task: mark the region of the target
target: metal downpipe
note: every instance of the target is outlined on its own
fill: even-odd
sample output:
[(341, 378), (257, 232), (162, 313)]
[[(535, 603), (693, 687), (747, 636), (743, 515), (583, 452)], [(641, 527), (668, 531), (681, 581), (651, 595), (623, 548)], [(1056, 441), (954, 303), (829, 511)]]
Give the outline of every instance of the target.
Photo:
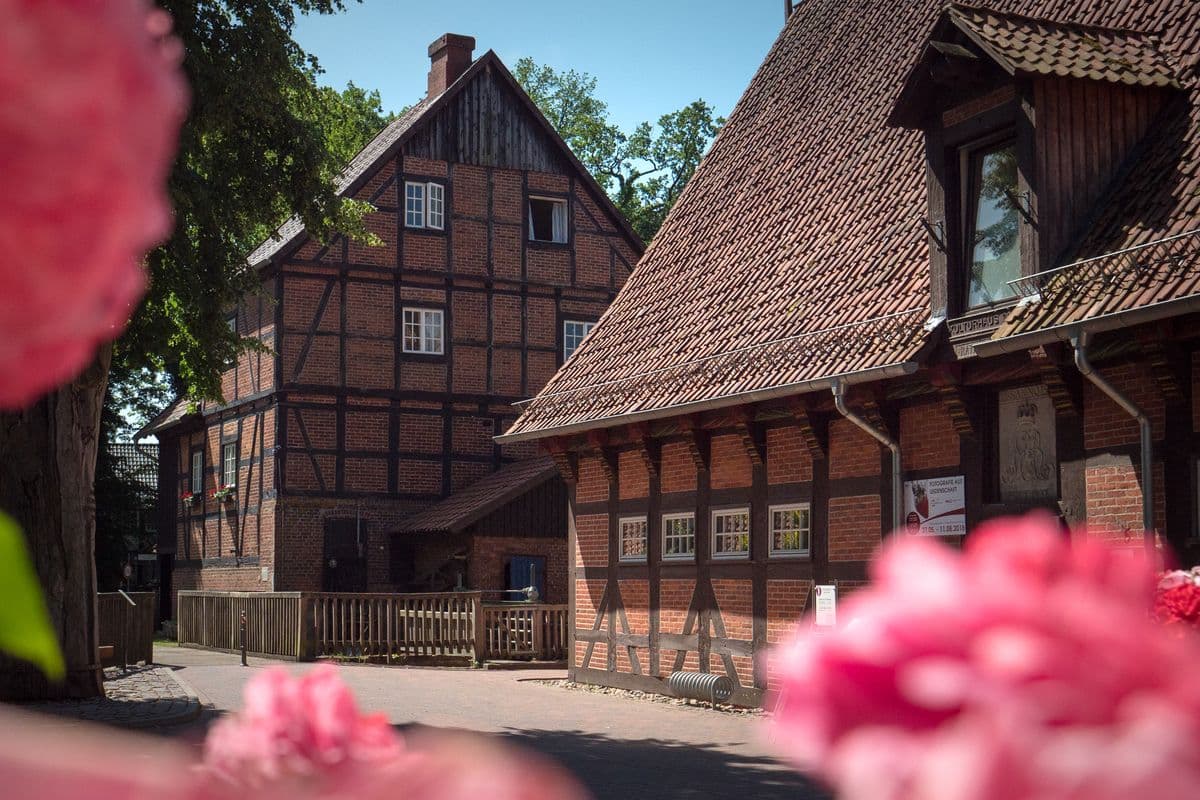
[(892, 507), (891, 511), (892, 521), (891, 530), (896, 530), (902, 527), (902, 486), (901, 453), (899, 443), (883, 432), (873, 427), (865, 420), (849, 410), (845, 402), (845, 383), (840, 380), (833, 380), (831, 387), (836, 408), (841, 415), (866, 432), (890, 450), (892, 466)]
[(1154, 528), (1153, 509), (1154, 496), (1152, 427), (1149, 418), (1141, 409), (1096, 371), (1087, 356), (1087, 332), (1081, 330), (1070, 338), (1073, 347), (1075, 364), (1080, 373), (1124, 410), (1138, 421), (1140, 437), (1140, 455), (1142, 476), (1144, 549), (1150, 564), (1154, 564), (1156, 544)]

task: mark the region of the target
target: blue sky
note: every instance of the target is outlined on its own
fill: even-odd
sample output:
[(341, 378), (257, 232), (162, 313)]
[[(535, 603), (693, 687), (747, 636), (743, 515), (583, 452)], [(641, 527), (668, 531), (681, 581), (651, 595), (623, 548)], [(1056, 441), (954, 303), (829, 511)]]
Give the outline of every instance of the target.
[(536, 0), (435, 0), (431, 4), (399, 0), (347, 0), (347, 10), (341, 15), (299, 17), (294, 37), (307, 51), (317, 56), (326, 72), (322, 81), (342, 89), (348, 80), (380, 91), (385, 109), (396, 111), (425, 95), (429, 43), (445, 31), (475, 36), (478, 54), (493, 48), (510, 68), (523, 55), (562, 70), (573, 68), (593, 75), (598, 79), (597, 95), (608, 103), (612, 119), (626, 131), (642, 120), (653, 121), (701, 96), (727, 117), (781, 28), (784, 14), (781, 0), (742, 0), (728, 3), (709, 0), (594, 0), (587, 2)]

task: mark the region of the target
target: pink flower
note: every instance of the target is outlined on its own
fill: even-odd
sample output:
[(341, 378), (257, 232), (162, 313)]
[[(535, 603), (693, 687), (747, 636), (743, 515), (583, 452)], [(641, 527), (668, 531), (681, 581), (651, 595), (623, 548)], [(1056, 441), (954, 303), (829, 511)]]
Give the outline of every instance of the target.
[(1144, 563), (1086, 539), (1069, 542), (1049, 515), (1033, 515), (981, 525), (960, 554), (921, 538), (900, 538), (884, 549), (873, 567), (873, 585), (848, 599), (838, 615), (851, 622), (830, 634), (801, 630), (776, 653), (771, 667), (780, 683), (774, 723), (779, 742), (794, 760), (832, 783), (843, 800), (1103, 800), (1193, 798), (1200, 783), (1200, 682), (1195, 679), (1200, 642), (1169, 635), (1150, 618), (1152, 577)]
[(205, 764), (211, 772), (228, 782), (249, 789), (276, 783), (296, 781), (311, 786), (319, 796), (322, 781), (337, 782), (360, 779), (360, 774), (403, 759), (406, 754), (402, 742), (382, 714), (360, 715), (352, 694), (331, 665), (322, 665), (295, 679), (282, 666), (266, 669), (248, 683), (245, 690), (245, 707), (241, 712), (216, 722), (205, 743)]
[(0, 171), (5, 189), (0, 194), (0, 353), (0, 408), (19, 408), (78, 373), (93, 356), (97, 345), (120, 334), (144, 288), (143, 255), (168, 235), (173, 221), (165, 187), (186, 105), (186, 87), (178, 66), (182, 51), (178, 42), (168, 37), (170, 19), (144, 0), (0, 0)]
[(361, 715), (350, 691), (331, 665), (320, 665), (297, 679), (280, 666), (266, 670), (247, 684), (243, 711), (216, 722), (206, 741), (203, 774), (210, 778), (205, 785), (214, 796), (232, 798), (253, 795), (263, 800), (329, 799), (378, 800), (409, 798), (416, 800), (582, 800), (586, 795), (570, 777), (538, 757), (470, 736), (424, 735), (413, 748), (407, 747), (382, 714)]

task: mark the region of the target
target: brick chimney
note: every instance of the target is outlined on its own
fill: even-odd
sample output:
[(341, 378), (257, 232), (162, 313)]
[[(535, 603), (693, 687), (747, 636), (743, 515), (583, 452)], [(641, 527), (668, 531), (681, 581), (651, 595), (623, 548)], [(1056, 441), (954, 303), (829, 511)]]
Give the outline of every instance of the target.
[(428, 77), (428, 97), (432, 98), (444, 92), (471, 64), (475, 41), (473, 37), (450, 33), (445, 33), (429, 45), (428, 51), (431, 61), (431, 67)]

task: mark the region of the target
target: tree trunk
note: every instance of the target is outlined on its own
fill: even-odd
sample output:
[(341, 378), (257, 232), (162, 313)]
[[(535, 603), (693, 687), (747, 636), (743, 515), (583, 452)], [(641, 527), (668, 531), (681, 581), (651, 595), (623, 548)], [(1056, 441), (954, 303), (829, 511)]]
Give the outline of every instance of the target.
[(51, 393), (24, 411), (0, 414), (0, 507), (16, 519), (26, 536), (53, 625), (63, 650), (67, 673), (64, 681), (50, 684), (34, 666), (8, 658), (0, 667), (0, 700), (93, 697), (104, 693), (97, 650), (94, 481), (101, 413), (112, 349), (106, 344), (95, 360), (75, 381)]

